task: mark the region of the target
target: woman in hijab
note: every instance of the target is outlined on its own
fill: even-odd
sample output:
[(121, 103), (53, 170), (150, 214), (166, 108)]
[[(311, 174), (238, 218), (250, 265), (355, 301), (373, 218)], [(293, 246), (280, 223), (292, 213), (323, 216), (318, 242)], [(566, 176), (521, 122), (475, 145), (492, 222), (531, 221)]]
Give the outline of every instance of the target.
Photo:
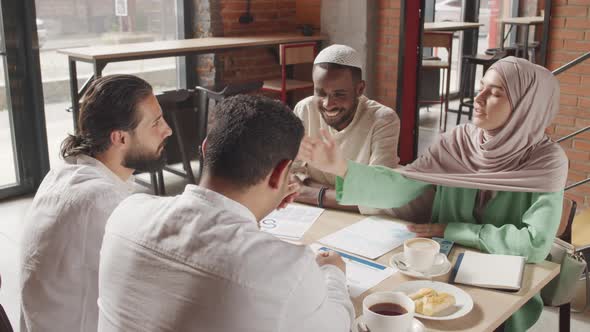
[[(464, 246), (472, 247), (487, 253), (518, 255), (526, 257), (529, 263), (541, 262), (546, 258), (556, 234), (561, 218), (564, 188), (568, 169), (568, 159), (559, 145), (546, 136), (545, 131), (559, 110), (559, 86), (557, 80), (549, 70), (520, 58), (508, 57), (497, 62), (487, 71), (482, 80), (480, 93), (475, 97), (473, 123), (459, 126), (441, 137), (425, 154), (409, 165), (394, 170), (383, 167), (362, 165), (342, 158), (339, 150), (327, 133), (321, 138), (305, 138), (300, 149), (300, 158), (321, 170), (337, 175), (336, 186), (338, 203), (369, 206), (377, 208), (399, 208), (411, 202), (425, 202), (420, 197), (432, 197), (424, 207), (431, 211), (429, 220), (414, 220), (428, 223), (414, 224), (407, 227), (422, 237), (443, 237)], [(539, 319), (543, 304), (538, 294), (526, 304), (505, 323), (504, 331), (523, 331), (529, 328)], [(434, 195), (427, 195), (427, 191), (434, 191)]]

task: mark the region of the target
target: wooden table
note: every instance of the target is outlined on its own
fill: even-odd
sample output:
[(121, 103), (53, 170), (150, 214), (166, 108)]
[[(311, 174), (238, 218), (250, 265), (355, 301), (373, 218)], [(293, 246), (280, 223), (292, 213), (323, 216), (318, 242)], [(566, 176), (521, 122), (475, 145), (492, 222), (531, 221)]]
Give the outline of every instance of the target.
[(540, 16), (532, 16), (530, 17), (514, 17), (504, 18), (499, 21), (501, 25), (501, 35), (502, 39), (501, 48), (502, 50), (504, 47), (504, 42), (505, 26), (508, 25), (522, 26), (525, 27), (524, 50), (524, 55), (528, 60), (528, 48), (530, 28), (532, 25), (543, 24), (544, 22), (544, 17)]
[[(184, 56), (212, 53), (223, 51), (262, 47), (268, 47), (286, 43), (313, 42), (320, 42), (328, 38), (324, 35), (304, 36), (300, 34), (275, 34), (275, 35), (240, 37), (215, 37), (136, 43), (65, 49), (57, 51), (68, 56), (70, 80), (70, 91), (72, 102), (72, 111), (76, 129), (76, 121), (79, 109), (79, 100), (90, 82), (94, 79), (101, 76), (103, 70), (108, 63), (144, 59)], [(78, 91), (76, 62), (93, 63), (94, 73)]]
[(474, 22), (425, 22), (424, 25), (424, 31), (459, 31), (473, 29), (478, 29), (485, 24)]
[[(471, 312), (465, 316), (457, 319), (446, 321), (421, 320), (429, 331), (470, 331), (477, 332), (492, 331), (507, 319), (537, 293), (551, 280), (559, 273), (559, 265), (545, 261), (539, 264), (527, 264), (525, 268), (523, 285), (521, 290), (516, 293), (499, 291), (461, 285), (455, 285), (464, 290), (473, 298), (474, 306)], [(360, 220), (365, 217), (358, 214), (330, 210), (326, 210), (304, 236), (303, 242), (309, 244), (315, 242), (323, 237)], [(393, 290), (403, 282), (411, 280), (416, 280), (399, 273), (395, 274), (373, 288), (353, 300), (357, 317), (362, 313), (362, 301), (365, 296), (375, 291)], [(388, 265), (389, 258), (395, 253), (402, 251), (401, 247), (380, 257), (377, 261), (382, 264)], [(453, 265), (458, 254), (468, 249), (455, 245), (449, 257)], [(433, 280), (447, 282), (449, 277), (448, 273)]]

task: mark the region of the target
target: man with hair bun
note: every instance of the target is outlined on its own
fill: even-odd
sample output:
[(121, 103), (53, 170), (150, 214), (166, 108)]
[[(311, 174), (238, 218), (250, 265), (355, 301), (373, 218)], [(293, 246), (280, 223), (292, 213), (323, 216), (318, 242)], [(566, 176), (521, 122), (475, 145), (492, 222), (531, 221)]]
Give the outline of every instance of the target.
[(82, 100), (76, 135), (69, 135), (62, 144), (61, 154), (65, 161), (64, 165), (52, 169), (45, 177), (36, 194), (25, 221), (24, 234), (20, 250), (21, 331), (96, 331), (98, 323), (98, 276), (99, 254), (107, 219), (118, 204), (132, 193), (133, 185), (132, 173), (136, 170), (153, 171), (161, 168), (165, 162), (163, 152), (166, 138), (173, 133), (163, 118), (161, 109), (150, 85), (140, 78), (129, 75), (111, 75), (94, 80)]

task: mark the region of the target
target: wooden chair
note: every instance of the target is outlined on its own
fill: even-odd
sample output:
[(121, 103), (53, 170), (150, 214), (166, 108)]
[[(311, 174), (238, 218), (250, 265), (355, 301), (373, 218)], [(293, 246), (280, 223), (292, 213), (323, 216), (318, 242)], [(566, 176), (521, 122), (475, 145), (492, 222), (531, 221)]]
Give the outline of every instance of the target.
[(436, 60), (426, 59), (422, 59), (422, 68), (425, 70), (442, 70), (442, 83), (443, 90), (439, 95), (440, 97), (438, 101), (422, 100), (418, 102), (421, 104), (441, 103), (441, 113), (439, 119), (439, 130), (446, 131), (448, 105), (449, 101), (451, 64), (452, 54), (452, 49), (453, 33), (451, 32), (437, 31), (433, 32), (424, 32), (422, 40), (422, 47), (433, 48), (443, 48), (447, 50), (448, 56), (444, 59), (434, 59)]
[(570, 199), (564, 197), (563, 206), (563, 210), (561, 220), (558, 229), (557, 233), (557, 237), (571, 244), (572, 236), (572, 225), (575, 215), (577, 208), (577, 202)]
[(279, 45), (279, 62), (281, 66), (281, 77), (276, 79), (266, 80), (263, 85), (262, 90), (267, 91), (280, 93), (280, 98), (283, 103), (287, 103), (287, 93), (292, 91), (313, 88), (313, 81), (304, 81), (287, 78), (287, 66), (308, 63), (313, 63), (317, 52), (317, 47), (316, 43), (293, 43), (291, 44), (283, 44)]
[[(562, 217), (560, 223), (557, 233), (557, 237), (571, 244), (572, 238), (572, 225), (575, 215), (577, 207), (577, 202), (565, 197), (564, 196)], [(570, 332), (571, 316), (571, 303), (567, 303), (559, 306), (559, 332)]]
[[(4, 309), (0, 303), (0, 331), (5, 332), (13, 332), (13, 329), (10, 321)], [(1, 277), (0, 275), (0, 289), (1, 287)]]

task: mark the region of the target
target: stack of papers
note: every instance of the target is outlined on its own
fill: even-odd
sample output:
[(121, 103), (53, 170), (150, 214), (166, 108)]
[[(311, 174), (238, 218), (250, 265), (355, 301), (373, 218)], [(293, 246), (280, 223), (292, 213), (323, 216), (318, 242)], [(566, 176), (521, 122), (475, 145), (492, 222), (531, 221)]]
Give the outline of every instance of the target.
[[(394, 270), (391, 268), (372, 261), (367, 260), (338, 251), (337, 252), (341, 255), (346, 265), (346, 273), (348, 290), (351, 297), (357, 297), (369, 289), (375, 286), (393, 274)], [(318, 244), (312, 244), (311, 248), (316, 252), (328, 250), (333, 250), (321, 246)]]
[(322, 213), (324, 209), (308, 206), (289, 204), (286, 208), (274, 211), (260, 221), (260, 227), (262, 231), (272, 234), (280, 238), (293, 241), (301, 239), (307, 230), (309, 229)]
[(403, 244), (405, 240), (415, 237), (415, 233), (408, 231), (405, 224), (379, 217), (373, 216), (362, 220), (327, 236), (319, 240), (322, 244), (332, 247), (337, 248), (372, 259), (375, 259)]

